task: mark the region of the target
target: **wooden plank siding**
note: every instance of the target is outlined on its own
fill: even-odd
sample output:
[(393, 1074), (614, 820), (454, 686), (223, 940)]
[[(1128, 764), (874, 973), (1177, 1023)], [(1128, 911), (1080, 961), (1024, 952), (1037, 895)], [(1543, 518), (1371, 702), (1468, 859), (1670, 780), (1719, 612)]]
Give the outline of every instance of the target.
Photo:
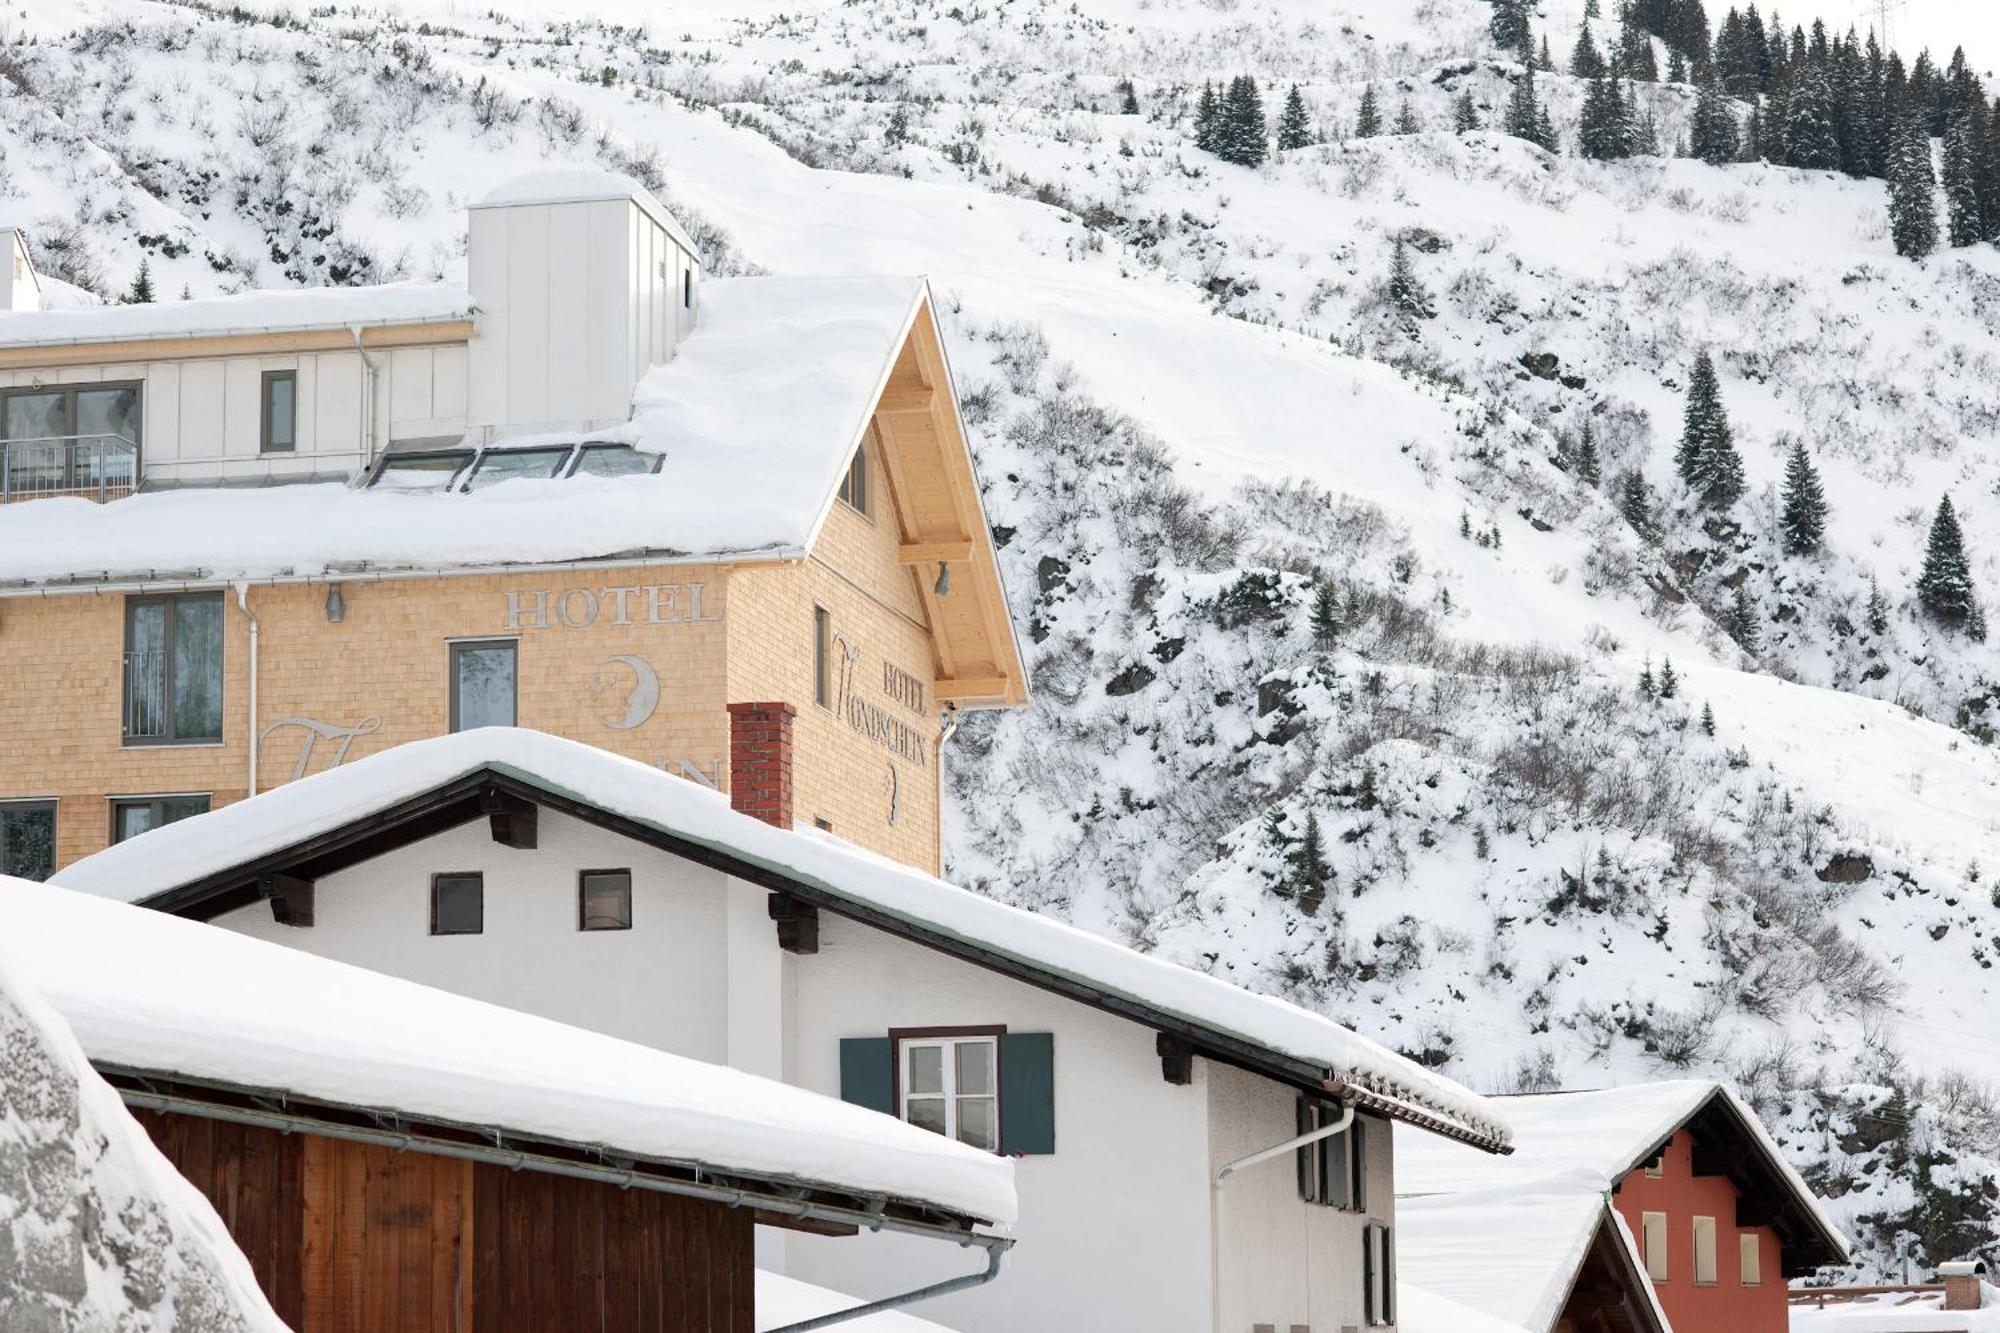
[(214, 1203), (278, 1313), (296, 1333), (750, 1333), (754, 1328), (753, 1224), (750, 1213), (671, 1195), (364, 1144), (167, 1113), (136, 1113), (171, 1162)]

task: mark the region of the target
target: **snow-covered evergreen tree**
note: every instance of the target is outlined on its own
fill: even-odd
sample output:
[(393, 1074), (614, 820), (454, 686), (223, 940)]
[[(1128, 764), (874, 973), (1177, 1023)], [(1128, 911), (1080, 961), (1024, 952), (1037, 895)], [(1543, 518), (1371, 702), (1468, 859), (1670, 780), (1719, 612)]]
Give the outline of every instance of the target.
[(1356, 137), (1365, 138), (1378, 136), (1381, 132), (1382, 126), (1380, 112), (1373, 86), (1369, 85), (1364, 88), (1359, 108), (1355, 133)]
[(149, 259), (142, 257), (140, 264), (130, 288), (122, 300), (127, 304), (149, 304), (156, 300)]
[(1527, 0), (1492, 0), (1492, 11), (1490, 19), (1490, 34), (1493, 41), (1502, 51), (1511, 54), (1521, 51), (1528, 38), (1529, 24)]
[(1754, 654), (1761, 650), (1761, 626), (1757, 611), (1749, 599), (1744, 584), (1739, 583), (1734, 592), (1731, 605), (1725, 617), (1725, 628), (1738, 645), (1746, 652)]
[(1801, 442), (1795, 442), (1787, 458), (1782, 494), (1783, 502), (1780, 523), (1783, 549), (1789, 554), (1798, 555), (1812, 553), (1820, 548), (1826, 526), (1827, 506), (1819, 474)]
[(1299, 87), (1295, 84), (1289, 88), (1280, 116), (1277, 129), (1277, 147), (1281, 152), (1306, 147), (1311, 143), (1310, 123)]
[(1925, 556), (1917, 587), (1920, 604), (1933, 619), (1949, 628), (1975, 630), (1974, 638), (1983, 638), (1983, 617), (1957, 514), (1948, 494), (1941, 499), (1930, 529)]
[(1741, 496), (1745, 483), (1742, 461), (1734, 445), (1733, 434), (1721, 397), (1718, 377), (1710, 354), (1705, 347), (1698, 353), (1690, 378), (1681, 441), (1675, 458), (1678, 473), (1703, 504), (1716, 507), (1728, 507)]
[(1738, 128), (1735, 113), (1728, 99), (1723, 96), (1713, 78), (1707, 78), (1699, 85), (1690, 131), (1689, 149), (1692, 155), (1711, 165), (1719, 166), (1737, 160), (1740, 149)]
[(1660, 534), (1656, 506), (1652, 491), (1641, 472), (1634, 469), (1625, 473), (1620, 485), (1619, 506), (1621, 515), (1637, 535), (1647, 542), (1658, 541)]
[(1429, 292), (1417, 276), (1410, 258), (1406, 240), (1400, 234), (1394, 241), (1391, 267), (1386, 292), (1393, 306), (1409, 319), (1429, 319), (1432, 315)]
[(1213, 153), (1217, 151), (1217, 140), (1220, 118), (1220, 108), (1212, 83), (1205, 81), (1195, 114), (1194, 143), (1199, 150)]
[(1575, 456), (1575, 469), (1578, 475), (1585, 483), (1595, 489), (1601, 482), (1601, 459), (1591, 421), (1586, 416)]
[(1833, 97), (1824, 74), (1815, 66), (1808, 66), (1804, 76), (1792, 90), (1787, 105), (1786, 137), (1789, 165), (1803, 169), (1832, 170), (1841, 167), (1841, 150), (1835, 127), (1835, 111)]
[(1606, 71), (1606, 65), (1593, 37), (1587, 17), (1579, 30), (1577, 41), (1572, 51), (1569, 67), (1570, 75), (1580, 79), (1591, 80), (1602, 76)]
[(1241, 165), (1253, 167), (1261, 165), (1267, 158), (1269, 149), (1266, 124), (1261, 95), (1254, 78), (1248, 75), (1239, 75), (1232, 79), (1221, 102), (1221, 125), (1217, 151), (1224, 159)]
[(1454, 103), (1454, 131), (1461, 134), (1477, 131), (1482, 128), (1479, 114), (1470, 89), (1463, 89)]
[(1413, 135), (1420, 132), (1420, 126), (1417, 121), (1410, 101), (1406, 98), (1401, 104), (1394, 127), (1394, 133), (1402, 136)]
[(1974, 138), (1975, 117), (1968, 112), (1955, 120), (1945, 143), (1942, 178), (1947, 214), (1947, 234), (1949, 246), (1960, 248), (1973, 245), (1987, 239), (1987, 229), (1983, 219), (1979, 188), (1980, 163)]
[(1578, 152), (1584, 157), (1599, 160), (1623, 159), (1632, 155), (1634, 135), (1627, 104), (1616, 79), (1606, 74), (1592, 80), (1586, 95), (1578, 126)]
[(1889, 168), (1890, 226), (1896, 252), (1903, 257), (1918, 258), (1931, 254), (1937, 247), (1936, 184), (1929, 141), (1916, 115), (1905, 115), (1895, 132)]

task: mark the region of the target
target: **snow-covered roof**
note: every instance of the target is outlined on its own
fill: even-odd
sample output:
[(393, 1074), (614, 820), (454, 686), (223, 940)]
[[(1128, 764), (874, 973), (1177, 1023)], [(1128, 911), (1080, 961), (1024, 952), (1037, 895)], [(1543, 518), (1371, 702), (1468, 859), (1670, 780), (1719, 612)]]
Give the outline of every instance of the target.
[(1591, 1091), (1503, 1097), (1498, 1099), (1515, 1131), (1514, 1153), (1503, 1160), (1453, 1149), (1426, 1136), (1398, 1136), (1397, 1193), (1423, 1195), (1486, 1189), (1518, 1189), (1538, 1180), (1569, 1177), (1579, 1170), (1591, 1173), (1607, 1189), (1648, 1160), (1677, 1131), (1715, 1102), (1731, 1112), (1796, 1206), (1842, 1259), (1847, 1254), (1847, 1241), (1752, 1110), (1726, 1086), (1710, 1080), (1676, 1080)]
[(595, 168), (559, 167), (526, 173), (501, 182), (471, 207), (475, 209), (559, 204), (611, 200), (632, 202), (674, 237), (688, 253), (700, 261), (701, 253), (687, 232), (642, 183), (627, 174)]
[(1499, 1319), (1407, 1281), (1399, 1274), (1397, 1286), (1396, 1327), (1399, 1333), (1528, 1333), (1524, 1326)]
[(1942, 1292), (1884, 1291), (1845, 1296), (1829, 1294), (1816, 1304), (1811, 1290), (1796, 1291), (1790, 1311), (1790, 1333), (2000, 1333), (2000, 1287), (1982, 1283), (1982, 1307), (1974, 1311), (1944, 1311)]
[[(88, 1060), (63, 1018), (37, 993), (14, 958), (0, 950), (0, 1314), (13, 1313), (5, 1327), (113, 1329), (134, 1333), (162, 1333), (195, 1327), (240, 1329), (242, 1333), (284, 1333), (284, 1326), (259, 1289), (253, 1270), (206, 1197), (178, 1173)], [(14, 1262), (16, 1256), (34, 1256), (39, 1262)]]
[[(1502, 1187), (1414, 1197), (1402, 1196), (1401, 1166), (1406, 1136), (1398, 1133), (1398, 1273), (1410, 1282), (1502, 1321), (1539, 1333), (1555, 1329), (1592, 1246), (1603, 1232), (1623, 1257), (1620, 1264), (1633, 1274), (1644, 1274), (1644, 1265), (1630, 1233), (1611, 1206), (1601, 1178), (1586, 1170), (1547, 1178), (1516, 1188)], [(1658, 1306), (1650, 1281), (1636, 1280), (1633, 1284)], [(1669, 1327), (1663, 1312), (1657, 1316), (1660, 1327)]]
[(0, 930), (22, 974), (61, 1015), (93, 1064), (450, 1124), (663, 1163), (896, 1200), (1007, 1226), (1017, 1213), (1012, 1164), (889, 1117), (810, 1092), (297, 951), (208, 925), (48, 885), (0, 878)]
[[(637, 388), (632, 422), (589, 438), (625, 441), (665, 456), (659, 473), (626, 476), (512, 480), (469, 494), (411, 493), (328, 484), (180, 490), (138, 495), (109, 504), (58, 497), (12, 508), (0, 528), (0, 584), (212, 582), (534, 564), (638, 555), (703, 558), (798, 555), (810, 547), (928, 289), (921, 278), (738, 278), (708, 283), (700, 323), (671, 362), (650, 371)], [(77, 314), (125, 319), (119, 310), (172, 310), (162, 305)]]
[(1498, 1149), (1511, 1137), (1506, 1118), (1495, 1103), (1317, 1014), (1132, 949), (1061, 922), (962, 889), (816, 830), (783, 830), (732, 810), (723, 794), (592, 746), (522, 729), (492, 727), (405, 744), (109, 848), (63, 869), (56, 882), (91, 894), (176, 907), (164, 896), (366, 819), (384, 809), (486, 771), (726, 856), (741, 866), (821, 896), (833, 910), (848, 910), (943, 947), (964, 947), (1007, 960), (1033, 979), (1154, 1022), (1193, 1029), (1212, 1043), (1232, 1043), (1269, 1063), (1342, 1079), (1372, 1108)]
[(472, 318), (476, 308), (463, 286), (425, 282), (404, 282), (366, 287), (329, 287), (259, 291), (221, 297), (0, 313), (0, 348), (108, 343), (182, 337), (235, 335), (450, 322)]

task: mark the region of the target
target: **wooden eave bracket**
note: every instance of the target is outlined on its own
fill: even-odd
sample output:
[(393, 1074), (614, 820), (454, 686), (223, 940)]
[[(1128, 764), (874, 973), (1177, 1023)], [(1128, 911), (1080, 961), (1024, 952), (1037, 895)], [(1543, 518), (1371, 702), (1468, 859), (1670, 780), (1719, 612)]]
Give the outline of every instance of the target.
[(489, 787), (480, 794), (480, 809), (488, 816), (493, 840), (501, 845), (524, 850), (532, 850), (538, 847), (538, 808), (533, 802)]
[(778, 944), (784, 952), (809, 956), (818, 952), (819, 915), (817, 906), (800, 900), (789, 894), (774, 891), (767, 900), (767, 914), (776, 925)]
[(259, 875), (256, 882), (256, 891), (270, 903), (273, 919), (277, 924), (295, 927), (312, 927), (314, 922), (315, 885), (313, 880), (286, 873), (273, 871)]
[(1163, 1032), (1156, 1036), (1156, 1051), (1160, 1058), (1163, 1078), (1169, 1085), (1188, 1086), (1192, 1081), (1194, 1051), (1192, 1045), (1187, 1039)]

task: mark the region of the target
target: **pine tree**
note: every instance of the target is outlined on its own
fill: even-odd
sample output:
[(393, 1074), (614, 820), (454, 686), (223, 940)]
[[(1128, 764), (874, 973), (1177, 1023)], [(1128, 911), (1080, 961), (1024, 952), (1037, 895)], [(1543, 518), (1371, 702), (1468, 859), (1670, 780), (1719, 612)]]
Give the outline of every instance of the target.
[(1703, 81), (1699, 88), (1691, 127), (1690, 150), (1694, 156), (1711, 165), (1719, 166), (1735, 161), (1739, 152), (1738, 130), (1734, 111), (1711, 77)]
[(1310, 623), (1315, 647), (1322, 651), (1330, 650), (1337, 641), (1341, 625), (1338, 591), (1330, 581), (1322, 581), (1316, 587), (1310, 613)]
[(1657, 687), (1649, 656), (1643, 660), (1641, 672), (1638, 681), (1638, 687), (1640, 695), (1649, 700), (1655, 698), (1657, 694)]
[(1826, 78), (1818, 67), (1810, 65), (1788, 99), (1786, 127), (1787, 159), (1789, 165), (1803, 169), (1826, 170), (1838, 169), (1841, 164), (1841, 152), (1835, 129), (1833, 99)]
[(1666, 78), (1668, 84), (1683, 84), (1687, 82), (1688, 72), (1684, 56), (1678, 48), (1670, 49)]
[(1707, 349), (1698, 354), (1690, 379), (1682, 439), (1675, 458), (1678, 473), (1704, 504), (1716, 507), (1728, 507), (1740, 497), (1745, 486), (1743, 465), (1733, 443), (1733, 436), (1720, 393), (1718, 377)]
[(1205, 81), (1195, 116), (1195, 145), (1200, 150), (1213, 153), (1217, 152), (1220, 111), (1219, 104), (1212, 84)]
[(1298, 85), (1293, 85), (1288, 91), (1277, 127), (1277, 147), (1281, 152), (1307, 147), (1311, 141), (1310, 127), (1304, 103)]
[(1333, 871), (1325, 856), (1323, 836), (1315, 812), (1308, 811), (1303, 836), (1292, 849), (1288, 867), (1288, 894), (1308, 917), (1317, 915), (1323, 905), (1328, 885), (1333, 877)]
[(1626, 473), (1621, 481), (1619, 504), (1621, 516), (1641, 539), (1648, 542), (1657, 541), (1660, 535), (1652, 492), (1640, 471), (1634, 470)]
[(1895, 130), (1889, 170), (1890, 224), (1896, 252), (1903, 257), (1920, 258), (1933, 252), (1937, 246), (1936, 183), (1932, 165), (1930, 144), (1915, 116), (1906, 115)]
[(1743, 584), (1739, 584), (1735, 590), (1732, 604), (1725, 620), (1725, 629), (1745, 652), (1755, 654), (1761, 645), (1761, 628), (1755, 608), (1749, 600)]
[(1576, 470), (1579, 477), (1593, 489), (1601, 483), (1601, 461), (1590, 420), (1586, 417), (1575, 457)]
[(1933, 619), (1951, 629), (1979, 627), (1983, 631), (1983, 622), (1970, 565), (1964, 547), (1962, 533), (1948, 493), (1941, 501), (1930, 529), (1926, 553), (1917, 587), (1920, 604)]
[(1782, 492), (1783, 504), (1781, 519), (1782, 546), (1787, 554), (1798, 555), (1809, 554), (1819, 549), (1824, 533), (1827, 515), (1827, 506), (1820, 477), (1802, 442), (1795, 442), (1787, 460)]
[(131, 286), (122, 301), (127, 304), (149, 304), (157, 300), (150, 270), (149, 258), (142, 257), (141, 262)]
[(1415, 116), (1410, 102), (1406, 98), (1401, 104), (1394, 127), (1394, 134), (1401, 136), (1414, 135), (1421, 132), (1421, 128)]
[(1504, 52), (1512, 53), (1520, 50), (1527, 39), (1529, 24), (1526, 0), (1492, 0), (1492, 12), (1490, 20), (1490, 34), (1495, 44)]
[(1878, 637), (1886, 635), (1888, 631), (1890, 608), (1886, 597), (1882, 592), (1875, 578), (1871, 574), (1870, 583), (1870, 591), (1865, 610), (1866, 621), (1871, 633)]
[(1576, 78), (1588, 80), (1598, 78), (1606, 72), (1605, 62), (1598, 50), (1587, 17), (1580, 29), (1577, 41), (1571, 56), (1569, 73)]
[(1118, 86), (1118, 90), (1121, 95), (1121, 115), (1140, 115), (1141, 109), (1136, 94), (1136, 89), (1130, 79), (1122, 79)]
[(1381, 133), (1382, 123), (1374, 90), (1372, 86), (1365, 87), (1360, 105), (1355, 134), (1359, 138), (1375, 137)]
[(1715, 734), (1715, 719), (1712, 706), (1709, 702), (1704, 701), (1700, 725), (1704, 735), (1712, 738)]
[(1663, 663), (1658, 678), (1658, 694), (1661, 699), (1670, 699), (1676, 697), (1679, 687), (1679, 678), (1672, 666), (1670, 658), (1663, 658)]
[(1593, 79), (1586, 94), (1578, 126), (1578, 151), (1583, 157), (1598, 160), (1615, 160), (1629, 157), (1632, 152), (1632, 131), (1627, 106), (1616, 81), (1607, 75)]
[(1535, 66), (1541, 73), (1552, 73), (1556, 71), (1556, 67), (1546, 35), (1540, 41), (1539, 54), (1535, 62)]
[(1254, 167), (1261, 165), (1268, 156), (1268, 136), (1261, 95), (1253, 77), (1240, 75), (1232, 79), (1222, 101), (1221, 121), (1222, 131), (1218, 152), (1224, 159), (1240, 165)]
[(1469, 87), (1461, 92), (1454, 104), (1454, 132), (1461, 134), (1478, 131), (1482, 128), (1477, 109)]
[(1969, 114), (1957, 118), (1944, 145), (1943, 186), (1948, 216), (1948, 243), (1955, 248), (1970, 246), (1986, 239), (1987, 233), (1978, 191), (1979, 163), (1973, 135), (1973, 116)]
[(1537, 97), (1534, 71), (1527, 68), (1516, 82), (1510, 99), (1504, 127), (1509, 135), (1539, 144), (1554, 151), (1552, 145), (1543, 141), (1541, 128), (1545, 118)]
[(1388, 285), (1388, 295), (1393, 305), (1409, 319), (1426, 319), (1431, 317), (1429, 293), (1415, 273), (1404, 237), (1398, 236), (1394, 243), (1391, 270)]
[(1657, 82), (1659, 75), (1651, 37), (1635, 6), (1627, 1), (1621, 17), (1621, 30), (1614, 63), (1626, 78), (1644, 82)]

